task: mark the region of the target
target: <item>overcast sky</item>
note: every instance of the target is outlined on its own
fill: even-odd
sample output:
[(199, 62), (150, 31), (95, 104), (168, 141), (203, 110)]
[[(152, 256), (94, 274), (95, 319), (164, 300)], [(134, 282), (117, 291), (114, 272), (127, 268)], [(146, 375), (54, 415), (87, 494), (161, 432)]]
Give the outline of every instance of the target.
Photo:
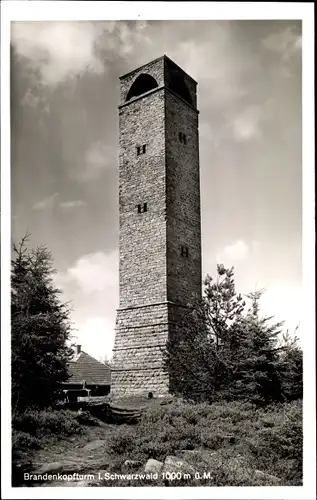
[(32, 234), (31, 245), (46, 244), (53, 254), (58, 283), (67, 299), (73, 302), (72, 318), (82, 348), (99, 359), (103, 355), (110, 357), (114, 339), (115, 311), (118, 304), (118, 130), (119, 76), (165, 53), (198, 82), (198, 96), (200, 144), (203, 254), (203, 272), (215, 275), (217, 261), (235, 267), (237, 291), (247, 293), (263, 287), (267, 290), (262, 300), (262, 312), (286, 320), (286, 326), (293, 330), (300, 321), (301, 279), (301, 191), (302, 187), (301, 142), (301, 23), (294, 21), (195, 21), (112, 22), (16, 22), (12, 24), (11, 98), (12, 102), (12, 237), (17, 241), (28, 229)]

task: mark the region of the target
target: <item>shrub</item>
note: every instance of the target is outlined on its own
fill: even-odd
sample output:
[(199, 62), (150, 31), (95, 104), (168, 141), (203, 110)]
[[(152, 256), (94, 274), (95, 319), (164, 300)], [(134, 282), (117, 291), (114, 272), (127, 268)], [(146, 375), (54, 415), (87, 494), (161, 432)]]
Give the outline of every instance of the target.
[(162, 441), (159, 437), (156, 440), (154, 436), (152, 441), (144, 441), (140, 440), (139, 443), (140, 443), (139, 448), (140, 453), (146, 457), (146, 459), (151, 458), (158, 460), (164, 460), (165, 456), (169, 454), (173, 454), (176, 450), (175, 442), (167, 441)]
[(36, 409), (29, 409), (24, 412), (15, 414), (12, 421), (13, 427), (17, 430), (25, 432), (39, 437), (48, 435), (49, 434), (53, 434), (57, 436), (69, 436), (73, 434), (78, 434), (82, 432), (82, 428), (76, 419), (76, 413), (66, 410), (50, 410), (50, 409), (41, 411)]
[(116, 433), (109, 438), (108, 444), (111, 450), (117, 454), (122, 455), (127, 452), (132, 451), (134, 446), (134, 435), (133, 428), (127, 425), (122, 425), (118, 427), (118, 428)]
[(265, 469), (269, 472), (283, 478), (287, 485), (297, 485), (301, 483), (302, 479), (302, 464), (303, 442), (302, 417), (302, 404), (299, 400), (294, 402), (270, 407), (266, 412), (261, 415), (257, 423), (257, 433), (253, 436), (247, 439), (250, 451), (257, 463), (259, 468)]
[(219, 434), (212, 431), (206, 431), (201, 434), (201, 444), (205, 447), (212, 450), (216, 450), (222, 447), (223, 443), (223, 436), (219, 435)]
[(18, 450), (23, 449), (36, 449), (40, 448), (40, 441), (34, 436), (26, 432), (20, 431), (13, 431), (12, 436), (12, 449), (13, 453), (18, 452)]
[[(167, 407), (152, 408), (143, 417), (140, 423), (134, 427), (120, 426), (115, 436), (109, 439), (116, 466), (114, 470), (124, 472), (123, 462), (127, 458), (139, 460), (144, 464), (150, 457), (164, 462), (167, 455), (179, 455), (182, 450), (197, 450), (197, 453), (189, 454), (185, 461), (190, 460), (196, 471), (210, 471), (212, 477), (196, 484), (195, 480), (190, 485), (239, 486), (259, 486), (279, 484), (279, 480), (285, 485), (300, 485), (302, 475), (302, 410), (300, 402), (276, 404), (263, 408), (259, 408), (252, 404), (239, 402), (193, 405), (177, 401)], [(257, 474), (256, 469), (261, 470), (262, 474)], [(197, 456), (197, 463), (193, 460)]]
[(190, 424), (194, 424), (193, 425), (197, 424), (199, 416), (200, 416), (201, 412), (199, 412), (199, 408), (198, 406), (196, 410), (196, 407), (192, 405), (185, 405), (183, 411), (183, 416), (186, 421)]

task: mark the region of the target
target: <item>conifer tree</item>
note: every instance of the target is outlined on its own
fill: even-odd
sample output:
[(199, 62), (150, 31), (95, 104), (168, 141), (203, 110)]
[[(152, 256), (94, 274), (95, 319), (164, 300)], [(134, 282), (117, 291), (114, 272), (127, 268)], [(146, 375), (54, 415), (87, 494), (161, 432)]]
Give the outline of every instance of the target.
[(44, 245), (32, 250), (28, 250), (27, 243), (30, 235), (26, 234), (18, 246), (13, 245), (13, 256), (11, 262), (11, 318), (12, 392), (12, 409), (18, 411), (32, 405), (41, 406), (49, 405), (56, 399), (61, 382), (66, 381), (68, 377), (67, 364), (72, 353), (71, 348), (66, 344), (70, 340), (71, 330), (68, 305), (61, 302), (59, 298), (60, 291), (54, 285), (53, 276), (56, 271), (52, 267), (52, 255)]
[(278, 365), (280, 376), (282, 391), (282, 396), (287, 400), (291, 400), (298, 399), (303, 397), (303, 354), (298, 342), (299, 340), (296, 335), (297, 327), (294, 335), (290, 336), (289, 330), (283, 335)]
[(257, 403), (268, 403), (272, 401), (278, 401), (282, 399), (280, 378), (278, 370), (279, 352), (278, 340), (284, 322), (272, 323), (273, 317), (261, 317), (259, 303), (261, 296), (265, 291), (261, 290), (247, 295), (251, 302), (251, 308), (246, 315), (239, 320), (233, 327), (244, 334), (240, 336), (240, 342), (238, 352), (238, 356), (235, 373), (231, 382), (232, 386), (232, 398), (246, 398)]
[[(165, 364), (170, 377), (173, 392), (194, 400), (209, 400), (207, 401), (244, 399), (260, 404), (283, 400), (283, 379), (281, 367), (285, 370), (284, 380), (285, 392), (290, 391), (292, 382), (286, 378), (294, 375), (295, 359), (299, 360), (299, 354), (289, 354), (289, 364), (284, 355), (282, 364), (281, 355), (284, 347), (279, 346), (278, 340), (282, 330), (283, 322), (274, 323), (271, 317), (261, 317), (259, 303), (263, 290), (245, 296), (251, 303), (250, 310), (246, 309), (247, 305), (241, 294), (236, 294), (233, 268), (227, 269), (222, 265), (217, 265), (217, 276), (215, 280), (208, 275), (204, 281), (204, 292), (202, 301), (193, 305), (184, 316), (183, 320), (168, 341), (165, 354)], [(298, 379), (298, 395), (300, 392), (300, 377)]]

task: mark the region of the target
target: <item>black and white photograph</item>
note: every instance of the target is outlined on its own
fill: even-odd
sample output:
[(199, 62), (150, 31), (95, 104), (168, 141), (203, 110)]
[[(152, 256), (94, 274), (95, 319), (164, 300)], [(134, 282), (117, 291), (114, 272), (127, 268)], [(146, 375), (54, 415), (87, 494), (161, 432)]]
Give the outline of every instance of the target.
[[(305, 25), (313, 32), (311, 4), (304, 4), (303, 15), (294, 15), (290, 4), (280, 4), (282, 12), (256, 18), (256, 3), (244, 4), (242, 15), (238, 3), (227, 4), (227, 16), (212, 14), (213, 2), (192, 2), (141, 2), (130, 17), (128, 2), (91, 2), (91, 14), (88, 2), (47, 2), (47, 16), (39, 17), (46, 2), (3, 2), (2, 13), (11, 18), (2, 21), (9, 39), (3, 48), (1, 87), (7, 78), (8, 94), (2, 93), (2, 202), (3, 299), (2, 354), (8, 420), (1, 428), (6, 435), (6, 498), (68, 498), (89, 491), (89, 498), (173, 498), (192, 498), (296, 498), (315, 499), (315, 430), (314, 307), (313, 162), (304, 145), (314, 150), (312, 122), (313, 100), (305, 122), (303, 111), (305, 91), (312, 100), (312, 81), (304, 88), (305, 63), (313, 67), (312, 38), (305, 43)], [(175, 18), (166, 11), (173, 7)]]

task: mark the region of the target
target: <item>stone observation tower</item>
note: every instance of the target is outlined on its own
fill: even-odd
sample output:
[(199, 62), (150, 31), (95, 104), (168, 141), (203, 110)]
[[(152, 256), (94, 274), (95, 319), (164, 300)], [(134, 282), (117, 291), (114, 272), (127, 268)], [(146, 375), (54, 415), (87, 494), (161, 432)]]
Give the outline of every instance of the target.
[(155, 395), (169, 392), (170, 383), (168, 374), (164, 370), (162, 353), (168, 337), (172, 333), (186, 306), (201, 296), (201, 237), (198, 117), (196, 90), (197, 83), (179, 67), (167, 57), (163, 56), (125, 75), (120, 78), (119, 130), (120, 134), (119, 173), (119, 274), (120, 300), (117, 312), (116, 329), (112, 371), (112, 393), (117, 394), (134, 394), (152, 391)]

